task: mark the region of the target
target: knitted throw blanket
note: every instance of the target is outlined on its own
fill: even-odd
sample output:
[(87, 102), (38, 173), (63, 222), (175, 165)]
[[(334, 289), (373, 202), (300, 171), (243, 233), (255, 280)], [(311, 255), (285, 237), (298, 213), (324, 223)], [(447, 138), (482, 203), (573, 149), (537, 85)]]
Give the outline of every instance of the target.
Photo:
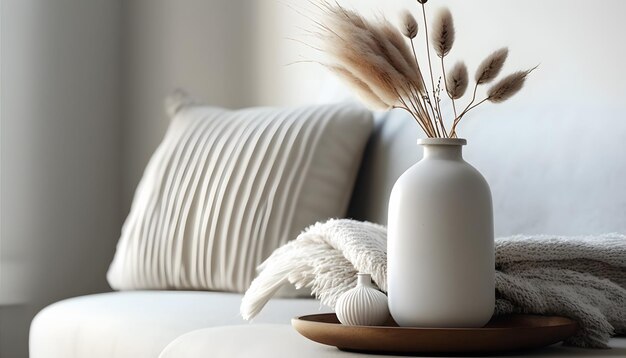
[[(522, 313), (565, 316), (576, 320), (580, 326), (579, 331), (565, 343), (578, 346), (604, 348), (613, 334), (626, 334), (626, 236), (618, 234), (606, 234), (596, 236), (564, 237), (543, 235), (502, 237), (495, 240), (496, 270), (496, 315)], [(385, 292), (387, 288), (386, 271), (386, 228), (372, 223), (343, 219), (314, 224), (294, 240), (278, 249), (259, 267), (260, 272), (244, 296), (241, 306), (241, 315), (247, 320), (254, 318), (269, 300), (282, 286), (290, 283), (299, 288), (308, 287), (323, 304), (333, 308), (338, 296), (356, 285), (356, 272), (369, 273), (380, 289)]]

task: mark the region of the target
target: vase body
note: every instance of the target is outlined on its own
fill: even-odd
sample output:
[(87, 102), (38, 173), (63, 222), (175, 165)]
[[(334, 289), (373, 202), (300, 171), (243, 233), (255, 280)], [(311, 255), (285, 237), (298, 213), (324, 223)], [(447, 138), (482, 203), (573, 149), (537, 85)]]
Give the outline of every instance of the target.
[(390, 313), (399, 326), (430, 327), (483, 327), (493, 315), (495, 303), (495, 283), (493, 218), (491, 194), (488, 184), (481, 174), (462, 158), (462, 146), (467, 142), (462, 139), (429, 138), (417, 140), (424, 149), (423, 159), (407, 170), (395, 183), (390, 198), (388, 216), (388, 296)]
[(356, 287), (346, 292), (339, 297), (335, 306), (335, 310), (337, 317), (342, 324), (347, 325), (374, 326), (382, 325), (388, 320), (389, 316), (388, 301), (386, 295), (374, 287), (371, 280), (371, 276), (368, 274), (359, 273)]

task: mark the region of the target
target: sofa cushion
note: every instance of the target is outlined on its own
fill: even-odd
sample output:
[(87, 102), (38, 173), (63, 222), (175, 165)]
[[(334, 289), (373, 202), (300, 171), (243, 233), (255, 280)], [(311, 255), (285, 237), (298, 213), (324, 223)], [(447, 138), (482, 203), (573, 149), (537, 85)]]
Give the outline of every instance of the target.
[(295, 331), (290, 325), (263, 324), (252, 327), (239, 325), (224, 327), (216, 327), (197, 330), (184, 334), (173, 341), (164, 349), (159, 358), (185, 358), (208, 357), (249, 358), (253, 357), (266, 358), (291, 358), (295, 357), (302, 358), (314, 357), (333, 358), (376, 357), (371, 355), (343, 352), (331, 346), (322, 345), (305, 338)]
[[(218, 327), (208, 328), (189, 332), (177, 338), (165, 348), (159, 358), (188, 358), (207, 357), (248, 358), (252, 357), (265, 358), (320, 358), (345, 358), (400, 357), (396, 355), (375, 356), (370, 354), (350, 353), (341, 351), (331, 346), (322, 345), (309, 340), (300, 335), (289, 325), (263, 324), (264, 325)], [(598, 349), (585, 349), (556, 345), (532, 351), (532, 357), (536, 358), (549, 357), (581, 357), (592, 358), (626, 356), (626, 338), (613, 338), (608, 345), (613, 349), (606, 350)]]
[[(30, 358), (156, 358), (164, 347), (177, 337), (187, 332), (201, 328), (245, 323), (240, 317), (238, 313), (242, 295), (231, 293), (180, 291), (131, 291), (99, 294), (78, 297), (61, 301), (47, 307), (36, 316), (31, 325), (30, 342)], [(291, 318), (295, 316), (329, 310), (321, 308), (318, 301), (311, 299), (273, 299), (264, 310), (252, 323), (289, 323)]]
[[(603, 106), (591, 101), (580, 102), (575, 105), (549, 101), (513, 102), (479, 108), (461, 122), (458, 134), (469, 142), (463, 149), (465, 159), (482, 173), (490, 185), (493, 197), (495, 232), (498, 236), (518, 234), (546, 234), (579, 235), (626, 231), (626, 193), (624, 189), (626, 128), (622, 107)], [(377, 115), (374, 132), (367, 147), (349, 213), (350, 217), (385, 224), (387, 219), (387, 205), (392, 187), (399, 176), (412, 165), (421, 159), (422, 149), (415, 143), (421, 131), (411, 117), (400, 109)]]
[(201, 289), (237, 292), (245, 291), (256, 274), (256, 268), (277, 248), (296, 237), (306, 227), (318, 221), (345, 215), (364, 148), (370, 134), (372, 125), (371, 113), (360, 106), (342, 104), (286, 108), (253, 108), (235, 111), (191, 104), (185, 97), (169, 105), (173, 118), (165, 137), (151, 159), (139, 184), (107, 277), (113, 289)]

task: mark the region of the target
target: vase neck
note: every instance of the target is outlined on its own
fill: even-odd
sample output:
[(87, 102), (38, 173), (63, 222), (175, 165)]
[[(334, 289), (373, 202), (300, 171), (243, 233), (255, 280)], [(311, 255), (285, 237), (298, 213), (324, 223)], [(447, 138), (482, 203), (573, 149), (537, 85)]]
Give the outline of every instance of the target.
[(424, 153), (423, 157), (427, 159), (437, 159), (454, 160), (458, 160), (463, 159), (462, 154), (462, 146), (454, 146), (446, 145), (442, 146), (438, 145), (424, 145)]
[(357, 286), (361, 286), (370, 287), (372, 286), (371, 278), (371, 274), (359, 273), (357, 275)]
[(461, 160), (462, 160), (462, 146), (466, 144), (466, 139), (446, 138), (424, 138), (422, 139), (418, 139), (418, 144), (422, 146), (424, 150), (423, 158), (428, 159)]

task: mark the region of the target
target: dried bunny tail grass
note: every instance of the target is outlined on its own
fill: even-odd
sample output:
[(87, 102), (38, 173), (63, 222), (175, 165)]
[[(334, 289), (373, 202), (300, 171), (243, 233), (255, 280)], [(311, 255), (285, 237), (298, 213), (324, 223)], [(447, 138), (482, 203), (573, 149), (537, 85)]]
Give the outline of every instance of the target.
[(452, 14), (448, 8), (442, 8), (437, 15), (434, 21), (432, 34), (431, 38), (435, 51), (439, 57), (443, 58), (449, 53), (453, 45), (455, 38), (455, 32)]
[(504, 47), (495, 51), (491, 54), (484, 60), (480, 64), (476, 72), (475, 79), (477, 84), (482, 84), (487, 83), (491, 81), (497, 77), (501, 70), (508, 56), (508, 48)]
[(408, 38), (412, 39), (416, 37), (418, 32), (418, 23), (414, 17), (409, 11), (405, 9), (401, 14), (401, 24), (400, 28), (403, 35)]
[(366, 20), (360, 15), (356, 12), (347, 8), (343, 7), (337, 3), (333, 4), (323, 1), (323, 5), (328, 11), (326, 12), (334, 13), (337, 15), (343, 16), (345, 19), (356, 26), (361, 29), (366, 29)]
[(335, 40), (326, 42), (327, 50), (334, 58), (335, 62), (342, 66), (356, 77), (368, 85), (372, 92), (376, 94), (383, 102), (393, 106), (398, 103), (399, 97), (396, 85), (403, 83), (404, 79), (403, 75), (396, 70), (386, 59), (370, 50), (366, 45), (356, 42), (351, 42), (337, 41)]
[(449, 96), (453, 99), (458, 99), (462, 97), (465, 93), (467, 89), (469, 81), (468, 73), (466, 65), (462, 62), (457, 62), (451, 70), (446, 77), (447, 81), (446, 86)]
[(335, 65), (324, 65), (330, 70), (342, 79), (347, 84), (352, 88), (368, 107), (374, 110), (387, 110), (392, 108), (392, 106), (384, 102), (381, 98), (377, 96), (367, 84), (345, 68)]
[(401, 34), (390, 22), (385, 19), (382, 19), (379, 26), (381, 33), (378, 37), (378, 42), (385, 43), (388, 47), (387, 52), (387, 58), (392, 65), (400, 72), (404, 75), (404, 82), (408, 85), (416, 89), (418, 93), (422, 93), (424, 90), (423, 83), (418, 79), (419, 75), (417, 65), (411, 49)]
[(309, 33), (318, 37), (325, 42), (330, 37), (337, 37), (342, 38), (346, 35), (356, 32), (360, 32), (365, 29), (365, 19), (355, 12), (337, 5), (338, 6), (333, 6), (323, 0), (320, 4), (311, 1), (312, 4), (320, 9), (321, 13), (318, 19), (314, 18), (310, 18), (317, 31), (308, 31)]
[(324, 4), (323, 9), (324, 17), (318, 24), (318, 32), (314, 33), (322, 40), (320, 45), (322, 51), (330, 55), (332, 62), (340, 66), (367, 85), (370, 89), (382, 102), (391, 106), (395, 105), (399, 100), (394, 83), (403, 83), (404, 77), (383, 55), (385, 47), (380, 41), (379, 36), (372, 33), (373, 25), (359, 15), (340, 6), (335, 6)]
[[(324, 0), (320, 1), (313, 0), (309, 0), (308, 3), (313, 6), (317, 8), (321, 11), (321, 15), (326, 16), (326, 19), (333, 18), (346, 21), (353, 24), (362, 29), (366, 28), (365, 27), (364, 18), (356, 12), (352, 10), (346, 8), (337, 3), (336, 2), (332, 4), (328, 1)], [(313, 21), (318, 25), (321, 24), (317, 21)]]
[(370, 21), (351, 11), (338, 6), (325, 4), (319, 6), (325, 16), (315, 23), (316, 31), (310, 32), (320, 40), (320, 50), (330, 56), (331, 70), (357, 91), (359, 95), (369, 106), (380, 109), (403, 108), (412, 113), (422, 128), (429, 134), (430, 128), (422, 117), (427, 115), (421, 107), (419, 99), (426, 92), (420, 78), (418, 66), (406, 39), (390, 22), (383, 18), (376, 22)]
[(378, 23), (372, 23), (356, 13), (338, 5), (334, 6), (326, 4), (321, 5), (326, 16), (320, 23), (318, 36), (323, 39), (325, 45), (329, 42), (340, 42), (360, 48), (359, 52), (368, 49), (373, 53), (382, 55), (397, 71), (403, 75), (401, 82), (406, 83), (419, 92), (422, 86), (418, 78), (418, 70), (409, 47), (399, 31), (383, 17)]
[(367, 29), (367, 20), (357, 13), (352, 10), (344, 8), (339, 5), (334, 6), (324, 2), (322, 2), (323, 6), (320, 6), (322, 9), (324, 17), (320, 22), (323, 26), (322, 30), (331, 31), (335, 31), (339, 34), (346, 34), (352, 31), (362, 31)]
[(525, 82), (526, 78), (531, 72), (538, 67), (535, 67), (531, 69), (522, 71), (518, 71), (505, 77), (492, 86), (487, 93), (487, 100), (493, 103), (500, 103), (506, 101), (522, 89)]

